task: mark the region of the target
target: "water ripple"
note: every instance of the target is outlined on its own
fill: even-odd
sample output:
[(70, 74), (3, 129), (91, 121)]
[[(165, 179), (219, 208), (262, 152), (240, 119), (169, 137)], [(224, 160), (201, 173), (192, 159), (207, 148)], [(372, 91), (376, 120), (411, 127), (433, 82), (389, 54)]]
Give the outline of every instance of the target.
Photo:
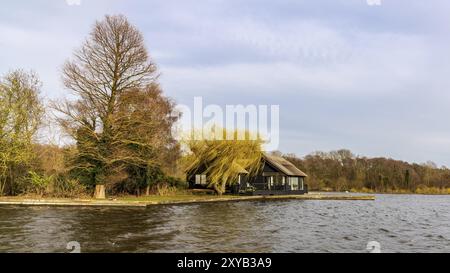
[(250, 202), (206, 204), (174, 206), (159, 206), (146, 209), (122, 208), (106, 208), (0, 207), (0, 252), (65, 252), (67, 241), (80, 241), (83, 252), (325, 252), (364, 252), (368, 241), (380, 241), (383, 252), (450, 252), (450, 197), (444, 196), (378, 195), (376, 202), (342, 201), (296, 201)]

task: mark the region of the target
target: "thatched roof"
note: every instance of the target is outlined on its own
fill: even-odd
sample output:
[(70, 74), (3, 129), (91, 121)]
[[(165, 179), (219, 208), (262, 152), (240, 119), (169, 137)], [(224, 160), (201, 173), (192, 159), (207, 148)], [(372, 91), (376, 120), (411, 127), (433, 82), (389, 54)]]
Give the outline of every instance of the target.
[[(233, 169), (240, 174), (249, 174), (249, 172), (247, 170), (237, 163), (233, 163), (230, 168), (234, 168)], [(190, 166), (186, 168), (185, 172), (188, 173), (193, 172), (191, 171), (195, 170), (196, 163), (194, 161)], [(203, 173), (198, 173), (201, 174), (206, 174), (206, 170), (204, 170)]]
[(233, 163), (232, 166), (232, 168), (236, 168), (234, 169), (239, 172), (241, 174), (249, 174), (249, 172), (240, 165), (236, 163)]
[[(279, 171), (283, 173), (288, 176), (294, 176), (307, 177), (307, 175), (292, 164), (292, 163), (281, 157), (268, 154), (264, 152), (263, 158), (267, 163)], [(249, 174), (249, 172), (238, 163), (234, 163), (229, 167), (234, 169), (237, 172), (241, 174)], [(195, 169), (196, 164), (194, 161), (186, 170), (187, 174)]]
[(290, 176), (294, 176), (307, 177), (307, 175), (292, 164), (292, 163), (281, 157), (267, 154), (265, 152), (264, 157), (267, 163), (268, 163), (278, 170), (286, 175)]

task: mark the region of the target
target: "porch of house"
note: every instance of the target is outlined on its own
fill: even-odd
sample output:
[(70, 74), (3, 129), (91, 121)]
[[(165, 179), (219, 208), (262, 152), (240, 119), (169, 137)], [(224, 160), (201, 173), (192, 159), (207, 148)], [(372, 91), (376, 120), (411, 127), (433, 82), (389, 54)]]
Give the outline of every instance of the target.
[[(251, 195), (300, 195), (308, 193), (308, 186), (304, 182), (304, 177), (292, 176), (281, 175), (280, 173), (264, 173), (257, 177), (254, 181), (246, 183), (238, 183), (241, 185), (240, 190), (245, 192)], [(253, 191), (246, 191), (249, 187)]]

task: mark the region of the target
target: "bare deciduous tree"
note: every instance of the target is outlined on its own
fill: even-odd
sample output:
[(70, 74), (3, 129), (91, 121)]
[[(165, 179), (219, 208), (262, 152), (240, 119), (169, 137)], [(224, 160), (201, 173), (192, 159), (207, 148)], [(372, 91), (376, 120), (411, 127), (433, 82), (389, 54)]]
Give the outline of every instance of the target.
[(164, 100), (159, 90), (153, 102), (149, 101), (152, 92), (159, 89), (157, 82), (156, 66), (149, 58), (141, 33), (123, 16), (106, 16), (104, 20), (96, 23), (89, 38), (75, 54), (73, 59), (65, 64), (63, 72), (63, 79), (65, 87), (72, 90), (77, 99), (56, 104), (55, 108), (63, 114), (58, 120), (65, 130), (77, 143), (72, 162), (72, 168), (86, 174), (92, 185), (96, 185), (98, 194), (104, 197), (104, 185), (108, 182), (125, 180), (128, 176), (127, 169), (132, 165), (141, 168), (157, 163), (152, 160), (152, 155), (157, 154), (156, 148), (149, 151), (150, 147), (163, 147), (170, 141), (170, 130), (172, 123), (164, 123), (173, 110), (173, 105), (168, 103), (161, 106)]

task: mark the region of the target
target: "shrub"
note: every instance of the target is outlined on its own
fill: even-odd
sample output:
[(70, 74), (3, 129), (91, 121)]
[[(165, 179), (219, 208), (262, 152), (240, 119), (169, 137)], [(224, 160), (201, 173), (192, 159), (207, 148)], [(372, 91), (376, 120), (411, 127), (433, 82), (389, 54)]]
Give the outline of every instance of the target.
[(53, 179), (51, 184), (52, 186), (50, 193), (53, 197), (61, 197), (66, 198), (83, 197), (88, 195), (86, 187), (81, 184), (78, 180), (62, 175), (58, 175)]
[(159, 196), (168, 196), (175, 195), (179, 190), (178, 188), (168, 185), (170, 184), (165, 183), (161, 183), (161, 184), (156, 185), (155, 190), (155, 194)]
[(415, 191), (416, 194), (435, 195), (444, 194), (448, 194), (450, 193), (450, 189), (446, 188), (430, 187), (425, 186), (423, 185), (419, 185)]
[(165, 182), (171, 186), (174, 187), (181, 189), (186, 189), (188, 185), (186, 181), (176, 177), (167, 176), (165, 179)]
[(42, 176), (33, 171), (29, 171), (29, 186), (27, 190), (27, 193), (33, 193), (38, 195), (41, 196), (45, 195), (49, 190), (49, 187), (53, 180), (54, 176)]
[(165, 182), (162, 182), (156, 183), (151, 186), (150, 187), (150, 193), (152, 193), (161, 196), (167, 196), (174, 195), (178, 193), (187, 189), (187, 183), (183, 180), (175, 177), (167, 176), (166, 176), (163, 181)]
[(68, 198), (81, 197), (87, 195), (86, 189), (79, 181), (67, 177), (63, 175), (53, 175), (49, 176), (45, 175), (41, 175), (31, 170), (28, 177), (22, 181), (23, 187), (22, 193), (27, 194), (34, 194), (39, 196)]

